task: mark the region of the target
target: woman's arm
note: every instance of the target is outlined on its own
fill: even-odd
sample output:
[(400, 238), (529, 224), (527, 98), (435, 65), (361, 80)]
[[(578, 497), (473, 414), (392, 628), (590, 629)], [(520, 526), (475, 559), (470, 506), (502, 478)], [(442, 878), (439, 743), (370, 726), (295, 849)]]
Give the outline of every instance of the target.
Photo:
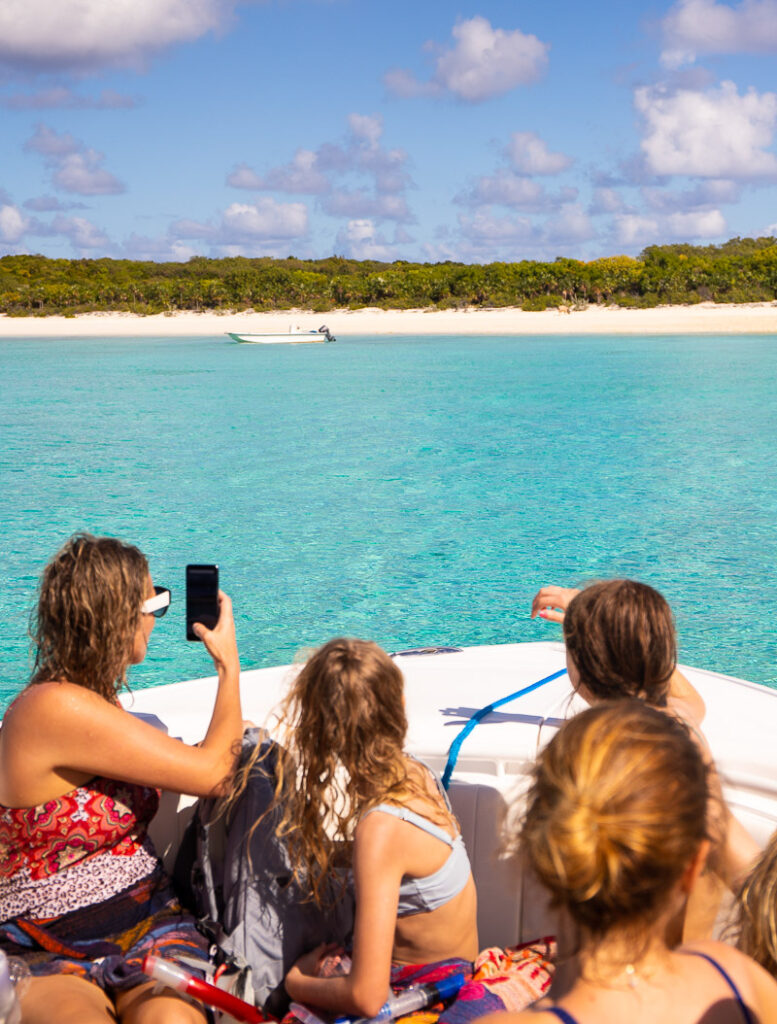
[(212, 718), (203, 742), (193, 747), (169, 736), (84, 687), (66, 682), (48, 682), (33, 684), (7, 717), (3, 729), (2, 758), (4, 802), (16, 806), (33, 806), (46, 799), (73, 773), (99, 775), (195, 795), (218, 794), (232, 771), (242, 728), (239, 687), (239, 666), (231, 603), (226, 595), (220, 594), (220, 620), (212, 631), (198, 625), (197, 630), (214, 661), (218, 674), (218, 686)]
[(356, 895), (356, 909), (351, 971), (348, 975), (329, 978), (314, 977), (324, 951), (321, 946), (298, 961), (286, 975), (285, 986), (292, 999), (335, 1012), (368, 1017), (375, 1016), (388, 997), (392, 955), (396, 925), (400, 883), (404, 872), (399, 853), (402, 844), (398, 842), (399, 822), (394, 818), (380, 814), (371, 814), (358, 824), (354, 846), (354, 875)]
[(580, 591), (574, 588), (565, 588), (554, 585), (547, 585), (542, 587), (534, 597), (532, 603), (531, 618), (538, 616), (549, 621), (563, 622), (566, 610), (572, 600)]
[(706, 707), (703, 699), (695, 688), (679, 669), (675, 668), (669, 682), (668, 700), (678, 714), (696, 726), (700, 726), (706, 713)]

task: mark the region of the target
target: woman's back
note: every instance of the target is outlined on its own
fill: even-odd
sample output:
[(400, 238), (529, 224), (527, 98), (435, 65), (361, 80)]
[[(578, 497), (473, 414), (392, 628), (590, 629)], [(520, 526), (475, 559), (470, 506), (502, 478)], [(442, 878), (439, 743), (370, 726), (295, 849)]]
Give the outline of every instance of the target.
[(519, 842), (532, 868), (555, 902), (568, 913), (578, 932), (577, 954), (559, 965), (547, 999), (515, 1019), (532, 1023), (597, 1024), (601, 1021), (626, 1021), (630, 1024), (741, 1024), (777, 1020), (777, 983), (751, 959), (720, 943), (679, 947), (688, 899), (704, 869), (713, 839), (718, 839), (711, 807), (709, 767), (686, 725), (636, 699), (598, 704), (567, 721), (540, 755)]
[(777, 1007), (772, 979), (748, 958), (722, 943), (706, 942), (673, 951), (654, 964), (644, 964), (633, 974), (627, 974), (606, 984), (589, 983), (579, 977), (574, 969), (566, 971), (559, 966), (553, 985), (554, 998), (542, 1000), (531, 1009), (514, 1017), (515, 1024), (598, 1024), (602, 1021), (626, 1021), (630, 1024), (763, 1024), (774, 1019)]
[(436, 780), (418, 762), (410, 761), (410, 770), (427, 790), (428, 798), (415, 797), (402, 804), (377, 804), (362, 817), (356, 832), (357, 851), (361, 846), (362, 856), (377, 867), (383, 857), (390, 872), (402, 870), (392, 960), (403, 963), (426, 963), (454, 957), (473, 960), (478, 952), (476, 890), (463, 840), (448, 805), (437, 790)]

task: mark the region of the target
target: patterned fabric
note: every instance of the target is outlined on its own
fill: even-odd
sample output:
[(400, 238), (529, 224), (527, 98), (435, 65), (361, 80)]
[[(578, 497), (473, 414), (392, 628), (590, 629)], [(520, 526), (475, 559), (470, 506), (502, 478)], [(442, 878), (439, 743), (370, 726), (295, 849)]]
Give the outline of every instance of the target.
[(182, 910), (172, 891), (169, 880), (159, 865), (152, 875), (109, 900), (54, 918), (19, 917), (0, 924), (0, 948), (9, 956), (21, 957), (29, 965), (32, 975), (73, 974), (96, 983), (110, 995), (149, 981), (142, 971), (143, 956), (152, 951), (167, 958), (188, 957), (207, 965), (208, 941), (197, 931), (194, 918)]
[(25, 914), (41, 917), (61, 915), (107, 899), (143, 878), (155, 869), (157, 860), (146, 834), (149, 822), (158, 808), (159, 796), (155, 789), (98, 777), (64, 795), (32, 808), (0, 808), (0, 921)]
[(24, 959), (34, 975), (73, 974), (94, 982), (110, 995), (149, 981), (141, 970), (143, 957), (152, 950), (169, 957), (186, 956), (207, 965), (208, 941), (197, 931), (195, 919), (181, 909), (147, 835), (148, 824), (158, 807), (159, 795), (155, 789), (98, 777), (62, 796), (33, 808), (0, 808), (0, 948), (8, 955)]
[[(467, 1024), (491, 1012), (523, 1010), (545, 994), (550, 986), (554, 970), (552, 961), (556, 954), (555, 938), (546, 938), (523, 945), (504, 949), (493, 947), (482, 952), (474, 963), (458, 959), (451, 959), (432, 964), (416, 965), (396, 965), (392, 966), (390, 984), (395, 995), (412, 986), (436, 982), (457, 973), (464, 973), (466, 981), (456, 997), (446, 1008), (438, 1005), (398, 1018), (404, 1024)], [(283, 1024), (299, 1024), (298, 1019), (290, 1012), (284, 1019)]]

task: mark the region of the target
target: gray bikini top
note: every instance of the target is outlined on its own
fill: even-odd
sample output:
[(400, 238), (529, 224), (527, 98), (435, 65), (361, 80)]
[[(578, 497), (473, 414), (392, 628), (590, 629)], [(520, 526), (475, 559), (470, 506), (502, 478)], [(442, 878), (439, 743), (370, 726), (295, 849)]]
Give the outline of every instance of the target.
[[(444, 864), (433, 874), (419, 878), (404, 876), (400, 884), (399, 899), (397, 914), (400, 918), (437, 909), (455, 897), (466, 885), (471, 874), (470, 862), (460, 832), (452, 839), (445, 830), (408, 808), (389, 804), (379, 804), (367, 811), (363, 817), (374, 812), (386, 813), (411, 824), (443, 842), (451, 848), (451, 852)], [(449, 811), (450, 807), (446, 793), (441, 789)]]

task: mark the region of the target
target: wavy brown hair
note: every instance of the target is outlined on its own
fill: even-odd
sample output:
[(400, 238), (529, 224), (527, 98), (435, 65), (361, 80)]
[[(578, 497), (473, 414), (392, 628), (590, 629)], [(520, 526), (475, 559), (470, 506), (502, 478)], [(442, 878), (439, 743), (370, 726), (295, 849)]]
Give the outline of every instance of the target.
[[(415, 770), (403, 751), (407, 727), (402, 674), (388, 654), (372, 642), (337, 637), (316, 651), (301, 669), (281, 707), (279, 740), (273, 747), (276, 757), (275, 798), (267, 813), (274, 811), (279, 815), (275, 833), (286, 842), (295, 879), (309, 891), (314, 902), (324, 906), (332, 897), (333, 869), (343, 862), (343, 849), (348, 850), (359, 819), (368, 808), (381, 802), (402, 803), (409, 795), (428, 801), (430, 815), (443, 823), (449, 818), (434, 802), (425, 784), (425, 772)], [(228, 805), (240, 794), (256, 761), (267, 754), (259, 748), (238, 774)]]
[(633, 580), (613, 580), (591, 584), (574, 597), (565, 613), (563, 628), (566, 647), (579, 673), (580, 680), (595, 697), (603, 700), (626, 696), (640, 697), (656, 707), (666, 706), (670, 680), (677, 663), (676, 636), (671, 608), (661, 594), (650, 586)]
[(126, 680), (126, 672), (130, 662), (133, 642), (145, 596), (149, 569), (145, 556), (135, 547), (116, 539), (80, 533), (70, 538), (44, 569), (39, 586), (37, 607), (31, 619), (30, 634), (34, 644), (35, 658), (32, 683), (56, 680), (69, 681), (96, 692), (113, 703)]
[(638, 700), (620, 700), (593, 706), (565, 722), (537, 760), (527, 810), (518, 843), (543, 885), (589, 937), (601, 938), (613, 929), (640, 937), (666, 910), (671, 893), (708, 834), (708, 768), (685, 723)]
[(736, 942), (737, 947), (761, 964), (773, 977), (777, 978), (777, 831), (771, 838), (758, 861), (746, 878), (738, 895), (737, 909)]

